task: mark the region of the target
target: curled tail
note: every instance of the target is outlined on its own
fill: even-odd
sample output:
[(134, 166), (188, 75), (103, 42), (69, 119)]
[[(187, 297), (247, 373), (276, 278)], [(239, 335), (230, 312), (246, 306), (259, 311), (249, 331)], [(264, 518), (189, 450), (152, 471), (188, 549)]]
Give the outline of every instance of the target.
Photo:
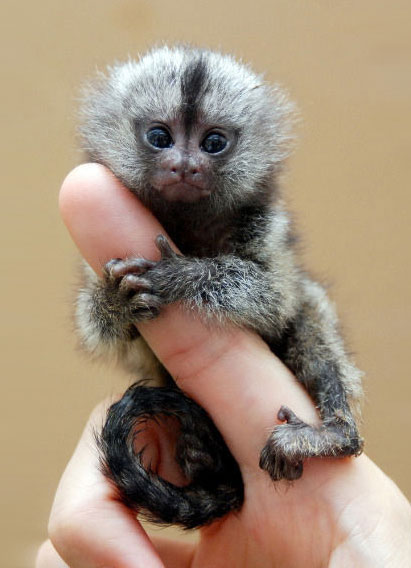
[[(197, 404), (176, 387), (146, 387), (136, 382), (127, 390), (122, 399), (109, 408), (106, 422), (98, 439), (101, 466), (104, 473), (117, 487), (121, 499), (128, 507), (141, 513), (149, 520), (161, 524), (176, 524), (188, 529), (200, 527), (242, 506), (244, 489), (240, 469), (208, 414)], [(176, 461), (189, 483), (182, 487), (167, 481), (143, 465), (144, 448), (138, 452), (134, 448), (140, 425), (152, 419), (159, 423), (162, 417), (171, 417), (178, 420), (180, 427), (176, 448)]]

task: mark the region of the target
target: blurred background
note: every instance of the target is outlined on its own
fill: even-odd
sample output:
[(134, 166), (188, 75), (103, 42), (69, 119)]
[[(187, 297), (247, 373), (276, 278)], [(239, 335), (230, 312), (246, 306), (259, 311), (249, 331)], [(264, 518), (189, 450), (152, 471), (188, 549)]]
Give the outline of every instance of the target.
[(0, 227), (4, 246), (1, 285), (2, 375), (0, 405), (1, 482), (0, 487), (0, 565), (9, 568), (33, 566), (36, 548), (46, 536), (47, 518), (57, 483), (92, 407), (108, 394), (125, 388), (127, 380), (116, 371), (91, 364), (77, 349), (70, 317), (75, 278), (76, 252), (60, 220), (57, 208), (58, 189), (66, 173), (82, 160), (75, 141), (76, 96), (84, 79), (114, 60), (134, 56), (158, 42), (189, 41), (196, 45), (222, 49), (246, 60), (269, 80), (285, 84), (301, 110), (298, 144), (285, 179), (289, 202), (304, 240), (303, 257), (313, 273), (331, 283), (348, 341), (359, 366), (366, 372), (365, 434), (367, 452), (411, 497), (411, 387), (409, 361), (411, 333), (410, 268), (411, 57), (410, 2), (301, 0), (223, 1), (97, 0), (16, 2), (3, 0), (1, 8), (1, 176)]

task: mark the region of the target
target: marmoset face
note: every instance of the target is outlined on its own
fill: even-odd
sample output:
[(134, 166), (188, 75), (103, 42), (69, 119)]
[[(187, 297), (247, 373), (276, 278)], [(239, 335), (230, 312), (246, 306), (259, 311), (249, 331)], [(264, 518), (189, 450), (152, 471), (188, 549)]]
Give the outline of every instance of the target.
[(82, 130), (86, 150), (91, 157), (106, 165), (134, 192), (145, 202), (160, 198), (166, 202), (192, 203), (214, 201), (232, 208), (250, 200), (278, 169), (285, 156), (290, 129), (287, 117), (292, 107), (278, 88), (269, 88), (261, 78), (229, 56), (181, 47), (171, 48), (164, 47), (149, 53), (137, 62), (129, 62), (109, 69), (109, 75), (92, 84), (86, 91), (86, 100), (83, 110), (84, 120)]

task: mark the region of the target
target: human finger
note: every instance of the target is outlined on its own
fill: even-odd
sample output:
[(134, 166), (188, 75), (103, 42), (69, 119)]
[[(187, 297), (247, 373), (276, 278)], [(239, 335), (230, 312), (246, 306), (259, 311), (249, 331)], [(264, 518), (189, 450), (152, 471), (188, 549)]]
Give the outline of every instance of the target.
[[(153, 350), (184, 390), (210, 413), (239, 462), (251, 460), (253, 464), (258, 463), (257, 456), (276, 420), (276, 414), (282, 404), (289, 406), (302, 418), (314, 423), (317, 417), (309, 397), (290, 373), (270, 351), (264, 342), (255, 333), (227, 326), (223, 328), (207, 326), (176, 304), (165, 308), (156, 320), (137, 325)], [(135, 196), (129, 191), (105, 168), (94, 163), (77, 167), (66, 179), (62, 188), (60, 201), (63, 218), (82, 255), (98, 274), (102, 267), (111, 257), (140, 256), (154, 260), (159, 260), (159, 252), (154, 244), (156, 236), (165, 231)]]

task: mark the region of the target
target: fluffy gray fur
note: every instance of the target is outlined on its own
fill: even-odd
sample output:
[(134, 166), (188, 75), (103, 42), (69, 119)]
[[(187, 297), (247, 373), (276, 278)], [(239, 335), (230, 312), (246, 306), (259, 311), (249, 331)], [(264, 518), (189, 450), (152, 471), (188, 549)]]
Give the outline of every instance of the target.
[[(347, 355), (338, 330), (338, 320), (323, 288), (301, 269), (295, 255), (294, 238), (287, 213), (277, 187), (278, 177), (290, 147), (293, 106), (280, 88), (268, 86), (260, 77), (228, 55), (184, 47), (163, 47), (150, 52), (140, 59), (111, 67), (87, 86), (82, 109), (82, 143), (89, 159), (104, 164), (153, 211), (184, 256), (175, 255), (164, 238), (157, 239), (163, 257), (156, 263), (138, 259), (112, 260), (106, 265), (103, 278), (98, 280), (88, 268), (77, 301), (78, 330), (86, 349), (97, 355), (115, 357), (131, 372), (144, 371), (149, 378), (170, 378), (136, 332), (135, 323), (156, 316), (163, 305), (181, 301), (208, 320), (246, 327), (257, 331), (306, 388), (318, 408), (323, 423), (318, 429), (305, 424), (289, 409), (283, 406), (278, 416), (285, 423), (275, 427), (261, 453), (260, 466), (268, 472), (273, 480), (296, 479), (301, 475), (303, 460), (308, 457), (357, 455), (363, 449), (353, 415), (358, 410), (361, 393), (360, 374)], [(134, 472), (113, 474), (117, 461), (110, 453), (111, 437), (102, 435), (103, 461), (106, 474), (115, 481), (124, 500), (137, 509), (142, 507), (157, 520), (191, 526), (208, 522), (241, 504), (242, 492), (224, 508), (224, 490), (219, 492), (219, 506), (212, 508), (216, 494), (197, 485), (197, 499), (186, 503), (182, 488), (166, 487), (173, 497), (167, 504), (163, 492), (154, 490), (163, 482), (152, 472), (143, 478), (141, 455), (134, 455)], [(190, 453), (188, 440), (184, 449), (180, 447), (177, 459), (189, 480), (194, 470), (202, 470), (206, 479), (211, 454), (201, 436), (201, 424), (197, 424), (200, 451)], [(147, 142), (147, 132), (155, 125), (165, 128), (173, 141), (171, 147), (153, 148)], [(204, 140), (210, 131), (224, 134), (229, 147), (212, 155), (204, 151)], [(138, 498), (151, 483), (152, 504)], [(133, 488), (132, 476), (140, 476), (140, 485)], [(173, 499), (180, 505), (170, 513)], [(167, 192), (170, 184), (177, 194)]]

